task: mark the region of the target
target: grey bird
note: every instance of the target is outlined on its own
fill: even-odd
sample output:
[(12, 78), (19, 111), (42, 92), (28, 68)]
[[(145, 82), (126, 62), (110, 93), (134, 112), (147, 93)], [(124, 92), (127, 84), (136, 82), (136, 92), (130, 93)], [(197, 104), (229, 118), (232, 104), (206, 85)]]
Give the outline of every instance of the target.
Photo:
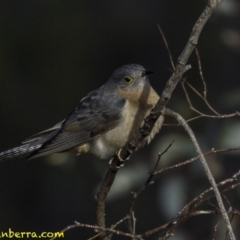
[[(6, 159), (25, 156), (29, 159), (35, 158), (55, 153), (74, 151), (78, 154), (90, 152), (99, 157), (107, 159), (111, 157), (115, 152), (125, 145), (131, 137), (144, 123), (144, 119), (150, 112), (159, 99), (158, 95), (151, 86), (147, 74), (153, 73), (140, 65), (134, 64), (129, 64), (121, 67), (115, 70), (107, 82), (97, 90), (91, 92), (81, 100), (78, 106), (70, 113), (68, 117), (53, 127), (37, 134), (23, 141), (21, 146), (5, 151), (0, 153), (0, 161)], [(163, 116), (161, 116), (156, 123), (150, 135), (143, 140), (138, 147), (150, 142), (161, 127), (163, 120)]]

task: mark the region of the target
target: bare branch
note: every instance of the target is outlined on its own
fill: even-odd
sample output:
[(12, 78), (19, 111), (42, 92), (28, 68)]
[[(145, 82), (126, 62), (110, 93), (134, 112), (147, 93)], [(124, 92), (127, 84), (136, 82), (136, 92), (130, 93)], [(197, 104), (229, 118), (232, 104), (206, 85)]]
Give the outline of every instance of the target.
[(158, 24), (158, 28), (162, 37), (163, 41), (168, 52), (169, 59), (172, 67), (172, 70), (175, 71), (175, 64), (174, 64), (171, 52), (166, 39), (164, 34), (160, 26), (160, 24)]
[(157, 168), (159, 164), (161, 158), (168, 150), (172, 145), (174, 141), (172, 141), (169, 145), (163, 152), (158, 154), (158, 158), (155, 165), (153, 170), (150, 173), (150, 175), (143, 186), (137, 191), (135, 192), (131, 192), (132, 196), (132, 199), (129, 206), (127, 215), (128, 217), (128, 227), (131, 233), (135, 233), (133, 231), (134, 228), (133, 227), (134, 225), (131, 217), (133, 214), (133, 208), (135, 204), (137, 198), (147, 187), (153, 183), (152, 179), (154, 176)]
[(200, 77), (202, 81), (204, 90), (203, 91), (203, 95), (206, 100), (207, 94), (207, 87), (206, 83), (204, 79), (202, 68), (201, 58), (200, 57), (197, 47), (195, 49), (195, 53), (197, 57), (198, 61), (198, 64)]
[(223, 217), (224, 221), (229, 232), (229, 235), (231, 240), (235, 240), (236, 239), (233, 232), (232, 227), (230, 222), (226, 211), (224, 205), (219, 191), (215, 181), (209, 168), (206, 160), (200, 148), (193, 132), (190, 127), (184, 119), (178, 114), (168, 109), (166, 109), (166, 114), (170, 115), (177, 119), (177, 120), (183, 127), (187, 132), (195, 148), (197, 153), (199, 154), (201, 163), (202, 163), (203, 167), (211, 185), (215, 194), (216, 198), (217, 201)]
[[(88, 228), (96, 230), (101, 230), (103, 232), (113, 233), (119, 235), (123, 236), (140, 240), (142, 240), (142, 237), (138, 235), (135, 235), (123, 232), (124, 231), (115, 230), (112, 228), (103, 228), (95, 225), (85, 224), (75, 221), (74, 224), (70, 225), (61, 231), (61, 232), (65, 232), (69, 230), (77, 227), (81, 227)], [(57, 238), (55, 237), (51, 239), (49, 240), (53, 240)], [(98, 234), (94, 236), (95, 237), (99, 236), (99, 234)], [(95, 238), (91, 238), (93, 239)]]
[(176, 86), (184, 74), (190, 67), (187, 63), (188, 60), (198, 41), (201, 32), (205, 24), (211, 15), (214, 10), (223, 0), (209, 0), (208, 4), (203, 12), (197, 21), (194, 26), (191, 34), (187, 43), (178, 60), (175, 71), (167, 82), (162, 92), (161, 97), (149, 116), (145, 119), (145, 123), (142, 128), (138, 132), (134, 134), (130, 141), (121, 149), (118, 152), (113, 158), (111, 162), (111, 167), (113, 168), (120, 165), (124, 161), (129, 158), (134, 151), (137, 147), (139, 142), (145, 138), (151, 131), (153, 127), (159, 116), (164, 114), (164, 109), (170, 98)]
[[(182, 162), (165, 168), (159, 170), (155, 172), (154, 171), (154, 175), (159, 174), (165, 171), (171, 170), (172, 169), (181, 167), (193, 162), (197, 160), (200, 156), (199, 155), (195, 157)], [(205, 153), (204, 152), (204, 156), (205, 156), (213, 154), (227, 152), (232, 151), (236, 151), (240, 150), (240, 147), (238, 147), (234, 148), (220, 149), (214, 150), (216, 149), (211, 149), (211, 150)]]
[[(204, 196), (208, 193), (209, 193), (214, 190), (212, 189), (214, 188), (210, 187), (185, 205), (179, 213), (170, 221), (160, 226), (141, 234), (142, 237), (147, 237), (163, 230), (167, 230), (164, 235), (164, 237), (160, 239), (165, 239), (172, 235), (175, 230), (186, 221), (191, 217), (198, 215), (207, 214), (217, 214), (221, 213), (219, 209), (217, 209), (214, 205), (210, 204), (214, 209), (215, 210), (197, 210), (200, 206), (202, 203), (207, 202), (215, 196), (212, 196), (209, 198), (204, 199)], [(221, 187), (230, 183), (237, 181), (237, 178), (240, 174), (240, 169), (239, 171), (235, 173), (232, 177), (221, 182), (216, 185), (219, 187)], [(235, 188), (240, 186), (240, 183), (235, 183), (237, 184), (233, 184), (229, 187), (224, 188), (221, 192), (226, 192), (235, 189)], [(239, 211), (234, 209), (230, 208), (228, 212), (228, 213), (240, 215)]]
[(188, 95), (187, 91), (185, 87), (185, 83), (190, 87), (192, 91), (200, 97), (205, 103), (210, 110), (215, 114), (214, 117), (220, 116), (220, 114), (214, 109), (213, 108), (209, 103), (206, 98), (207, 97), (202, 96), (192, 85), (185, 80), (186, 81), (182, 81), (182, 83), (181, 83), (186, 96), (188, 102), (190, 106), (190, 110), (191, 109), (196, 112), (200, 114), (201, 115), (208, 116), (212, 117), (209, 115), (207, 115), (200, 112), (195, 109), (192, 104)]
[[(125, 218), (124, 216), (124, 218), (119, 220), (118, 222), (111, 226), (111, 229), (115, 229), (118, 225), (122, 223), (128, 219), (127, 215)], [(87, 240), (92, 240), (97, 238), (101, 236), (103, 234), (102, 231), (101, 232), (90, 238)], [(108, 235), (108, 238), (111, 239), (111, 238), (114, 233), (112, 233)]]
[[(110, 168), (109, 169), (106, 176), (96, 197), (96, 224), (100, 227), (100, 231), (101, 230), (105, 228), (105, 200), (108, 194), (116, 176), (117, 171), (114, 170)], [(107, 238), (103, 238), (101, 239), (105, 239)], [(102, 235), (101, 236), (102, 238)]]
[(222, 221), (222, 219), (220, 219), (214, 227), (214, 231), (212, 239), (213, 240), (215, 239), (218, 228)]
[(105, 200), (114, 180), (119, 167), (128, 159), (136, 149), (141, 141), (150, 134), (153, 127), (155, 123), (160, 116), (164, 114), (165, 107), (169, 100), (176, 86), (184, 74), (190, 67), (187, 63), (188, 60), (197, 43), (202, 30), (215, 8), (223, 1), (221, 0), (209, 0), (207, 5), (204, 10), (195, 24), (191, 33), (188, 41), (178, 60), (175, 71), (167, 82), (161, 95), (161, 97), (156, 105), (147, 118), (145, 118), (143, 127), (141, 127), (139, 131), (135, 133), (131, 139), (123, 148), (118, 151), (110, 161), (110, 166), (106, 176), (100, 190), (97, 195), (96, 214), (96, 221), (98, 225), (103, 228), (105, 227), (105, 208), (104, 204)]

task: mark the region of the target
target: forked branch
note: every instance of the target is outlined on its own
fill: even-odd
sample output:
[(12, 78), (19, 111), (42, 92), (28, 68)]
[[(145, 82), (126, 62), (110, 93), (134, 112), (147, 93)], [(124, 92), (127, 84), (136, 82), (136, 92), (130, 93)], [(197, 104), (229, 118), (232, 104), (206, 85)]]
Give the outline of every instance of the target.
[(206, 174), (215, 194), (219, 207), (225, 223), (228, 230), (229, 234), (231, 240), (235, 240), (236, 239), (233, 232), (232, 227), (223, 203), (221, 196), (214, 178), (210, 170), (206, 160), (202, 152), (194, 134), (192, 130), (186, 121), (177, 113), (167, 108), (165, 114), (174, 117), (185, 130), (188, 134), (193, 144), (195, 149), (199, 156), (201, 162)]
[(166, 105), (170, 99), (173, 92), (175, 88), (185, 72), (191, 68), (186, 64), (191, 54), (198, 42), (199, 37), (203, 28), (214, 10), (223, 0), (209, 0), (207, 5), (197, 21), (194, 26), (188, 41), (178, 60), (175, 70), (166, 84), (161, 95), (160, 99), (150, 114), (145, 120), (145, 122), (142, 128), (138, 132), (134, 134), (130, 141), (121, 149), (117, 152), (111, 160), (109, 169), (100, 190), (97, 195), (96, 212), (96, 222), (98, 226), (104, 228), (105, 226), (105, 200), (109, 192), (119, 167), (129, 158), (136, 149), (138, 145), (151, 131), (155, 123), (160, 116), (164, 114), (164, 110)]

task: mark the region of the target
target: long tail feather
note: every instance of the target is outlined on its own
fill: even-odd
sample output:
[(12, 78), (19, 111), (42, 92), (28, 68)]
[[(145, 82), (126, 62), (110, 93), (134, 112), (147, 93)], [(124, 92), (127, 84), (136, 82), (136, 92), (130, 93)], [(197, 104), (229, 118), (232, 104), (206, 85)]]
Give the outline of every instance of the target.
[(30, 144), (25, 144), (18, 147), (16, 147), (0, 153), (0, 161), (4, 161), (4, 160), (13, 158), (17, 157), (21, 157), (25, 156), (34, 151), (38, 149), (43, 145), (41, 144), (34, 144), (36, 145)]

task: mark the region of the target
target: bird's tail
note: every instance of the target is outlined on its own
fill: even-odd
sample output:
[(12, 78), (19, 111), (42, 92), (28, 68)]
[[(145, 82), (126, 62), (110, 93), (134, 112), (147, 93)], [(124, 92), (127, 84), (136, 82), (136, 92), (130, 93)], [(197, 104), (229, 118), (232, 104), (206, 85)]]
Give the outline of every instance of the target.
[(25, 156), (38, 149), (43, 145), (41, 144), (36, 144), (26, 143), (28, 144), (24, 144), (18, 147), (13, 148), (3, 152), (0, 152), (0, 162), (5, 160), (17, 157), (21, 157)]

